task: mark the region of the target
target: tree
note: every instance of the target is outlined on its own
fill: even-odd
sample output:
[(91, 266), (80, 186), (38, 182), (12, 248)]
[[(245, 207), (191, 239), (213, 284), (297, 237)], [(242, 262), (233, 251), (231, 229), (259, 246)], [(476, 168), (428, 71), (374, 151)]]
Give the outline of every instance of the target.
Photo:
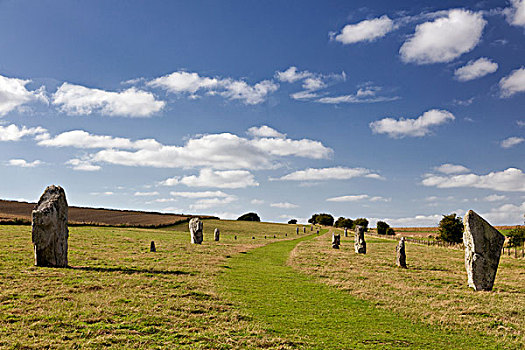
[(508, 246), (511, 247), (518, 247), (522, 245), (525, 240), (525, 227), (518, 227), (508, 232), (506, 235), (508, 238)]
[(253, 212), (251, 212), (249, 213), (244, 214), (237, 219), (239, 221), (255, 221), (259, 222), (261, 221), (259, 215)]
[(297, 220), (296, 219), (292, 219), (288, 221), (288, 224), (297, 224)]
[(342, 228), (346, 228), (351, 229), (353, 226), (353, 220), (348, 218), (340, 217), (339, 217), (334, 224), (335, 227)]
[(309, 223), (323, 225), (328, 226), (332, 226), (334, 222), (334, 217), (330, 214), (322, 213), (320, 214), (313, 214), (311, 218), (308, 221)]
[(389, 227), (386, 232), (387, 235), (395, 235), (395, 230), (393, 228)]
[(377, 231), (378, 234), (382, 235), (386, 235), (387, 233), (388, 228), (390, 228), (390, 227), (386, 222), (382, 221), (378, 221), (376, 225)]
[(367, 219), (365, 218), (359, 218), (354, 220), (354, 227), (358, 225), (363, 227), (365, 232), (368, 230), (368, 225), (369, 223)]
[(444, 215), (439, 224), (439, 232), (438, 239), (446, 242), (455, 243), (461, 243), (462, 239), (464, 227), (461, 218), (454, 213), (449, 215)]

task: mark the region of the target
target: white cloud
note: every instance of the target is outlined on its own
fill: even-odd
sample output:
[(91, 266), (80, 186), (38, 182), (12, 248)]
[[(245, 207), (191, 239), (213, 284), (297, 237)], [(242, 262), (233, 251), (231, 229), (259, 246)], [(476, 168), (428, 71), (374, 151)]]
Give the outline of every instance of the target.
[(408, 63), (425, 64), (449, 62), (467, 52), (471, 51), (481, 40), (482, 32), (486, 24), (481, 13), (475, 13), (471, 11), (462, 9), (452, 9), (447, 12), (445, 17), (439, 18), (431, 22), (427, 22), (420, 24), (416, 27), (414, 35), (404, 42), (399, 51), (403, 61)]
[(295, 204), (287, 202), (279, 202), (277, 203), (271, 203), (270, 206), (273, 207), (287, 209), (298, 208), (299, 206)]
[(269, 80), (264, 80), (257, 83), (252, 86), (242, 80), (236, 80), (229, 78), (224, 79), (204, 77), (196, 73), (190, 73), (182, 71), (177, 71), (162, 77), (157, 78), (147, 83), (148, 86), (161, 88), (171, 93), (179, 94), (182, 93), (189, 93), (191, 98), (195, 98), (200, 90), (205, 90), (210, 95), (219, 95), (231, 100), (240, 100), (247, 104), (253, 105), (261, 103), (265, 101), (267, 96), (278, 89), (279, 85)]
[(417, 215), (413, 217), (393, 218), (369, 218), (370, 226), (374, 227), (379, 220), (387, 222), (390, 226), (394, 227), (434, 227), (438, 226), (439, 222), (442, 218), (442, 215), (434, 214), (436, 215)]
[(257, 127), (252, 127), (248, 129), (247, 133), (252, 136), (257, 137), (261, 137), (280, 138), (285, 138), (286, 134), (281, 133), (274, 129), (268, 126), (264, 125), (263, 126)]
[(480, 214), (481, 216), (493, 225), (508, 225), (523, 224), (523, 216), (525, 212), (525, 202), (522, 202), (521, 205), (509, 204), (505, 204), (499, 207), (493, 209), (488, 212)]
[(155, 191), (151, 192), (136, 192), (135, 191), (134, 196), (155, 196), (159, 195), (159, 192)]
[(161, 182), (162, 185), (169, 186), (173, 186), (178, 184), (182, 184), (191, 187), (204, 187), (227, 188), (233, 189), (236, 188), (244, 188), (252, 186), (257, 186), (259, 185), (255, 180), (254, 176), (249, 171), (243, 170), (233, 170), (219, 171), (206, 168), (207, 169), (201, 169), (198, 176), (194, 175), (189, 176), (185, 176), (181, 178), (176, 177), (167, 179)]
[(47, 130), (41, 127), (31, 127), (29, 128), (25, 126), (19, 127), (15, 124), (11, 124), (7, 126), (0, 125), (0, 141), (18, 141), (25, 136), (32, 135), (45, 135), (47, 132)]
[(94, 195), (97, 196), (102, 195), (109, 196), (114, 195), (114, 192), (108, 191), (104, 192), (91, 192), (90, 195)]
[(252, 204), (257, 205), (264, 204), (265, 202), (264, 200), (254, 199), (253, 199), (249, 202)]
[(490, 202), (500, 201), (508, 199), (507, 198), (507, 197), (503, 195), (491, 194), (493, 195), (491, 195), (484, 197), (484, 200)]
[(221, 191), (202, 191), (200, 192), (170, 192), (170, 195), (177, 197), (190, 198), (213, 198), (211, 197), (223, 198), (230, 197), (230, 195)]
[(286, 70), (282, 72), (277, 72), (276, 71), (275, 76), (279, 81), (284, 82), (293, 83), (300, 80), (313, 76), (314, 75), (310, 72), (306, 71), (299, 72), (297, 71), (297, 67), (293, 66), (291, 66)]
[(392, 97), (385, 96), (381, 96), (369, 95), (363, 94), (363, 90), (360, 88), (356, 94), (345, 95), (330, 97), (325, 97), (319, 98), (316, 102), (327, 104), (352, 103), (372, 103), (385, 102), (397, 100), (400, 98), (397, 96), (390, 96)]
[(467, 174), (444, 176), (429, 174), (425, 175), (422, 184), (426, 186), (442, 188), (471, 187), (488, 189), (500, 191), (519, 192), (525, 192), (525, 175), (520, 169), (514, 168), (510, 168), (499, 172), (492, 172), (486, 175)]
[(115, 92), (98, 89), (88, 88), (83, 86), (67, 83), (63, 83), (53, 95), (53, 104), (59, 106), (60, 111), (74, 115), (89, 115), (97, 112), (111, 116), (148, 117), (157, 112), (163, 109), (166, 103), (156, 99), (152, 93), (136, 89), (132, 87), (121, 92)]
[(448, 163), (446, 164), (442, 164), (441, 166), (433, 168), (437, 171), (446, 174), (454, 174), (465, 173), (470, 171), (471, 170), (461, 165), (456, 165)]
[(512, 25), (525, 27), (525, 0), (511, 0), (512, 7), (510, 8), (505, 9), (505, 13), (507, 16), (507, 21)]
[(388, 202), (392, 199), (379, 196), (375, 196), (371, 197), (371, 196), (364, 194), (360, 194), (362, 195), (350, 195), (335, 197), (330, 198), (326, 199), (326, 201), (335, 202), (354, 202), (358, 201), (367, 200), (373, 202)]
[(502, 78), (499, 83), (501, 97), (510, 97), (517, 93), (525, 92), (525, 68), (522, 67), (513, 71), (507, 76)]
[(517, 120), (516, 123), (518, 127), (525, 127), (525, 121)]
[(10, 78), (0, 75), (0, 116), (3, 116), (25, 104), (35, 101), (40, 101), (48, 104), (48, 100), (45, 93), (45, 88), (43, 86), (36, 90), (31, 91), (26, 88), (26, 84), (30, 84), (31, 80), (25, 80), (14, 78)]
[(8, 165), (12, 166), (23, 167), (28, 168), (35, 167), (42, 164), (43, 163), (39, 160), (36, 160), (32, 162), (27, 162), (26, 160), (22, 159), (11, 159), (8, 161)]
[(466, 65), (459, 68), (455, 70), (454, 74), (457, 80), (463, 82), (473, 80), (495, 72), (498, 68), (498, 64), (485, 57), (483, 57), (473, 61), (469, 61)]
[(67, 165), (71, 165), (73, 170), (84, 171), (97, 171), (101, 169), (102, 168), (98, 165), (93, 164), (88, 160), (76, 159), (72, 159), (66, 162)]
[(321, 142), (305, 139), (297, 140), (277, 138), (259, 138), (251, 141), (251, 144), (255, 146), (259, 150), (263, 151), (269, 154), (282, 157), (287, 156), (295, 156), (316, 159), (324, 159), (330, 157), (334, 151), (329, 148), (324, 147)]
[(440, 110), (434, 109), (426, 112), (422, 115), (415, 119), (406, 119), (402, 118), (398, 120), (391, 118), (386, 118), (370, 123), (369, 125), (374, 134), (386, 134), (393, 138), (402, 138), (407, 136), (414, 137), (421, 137), (430, 133), (430, 129), (431, 127), (440, 125), (455, 119), (453, 114), (445, 110)]
[(132, 142), (130, 139), (103, 135), (94, 135), (82, 130), (73, 130), (62, 133), (52, 138), (48, 137), (42, 139), (37, 143), (42, 146), (59, 147), (71, 147), (87, 149), (92, 148), (113, 148), (136, 149), (157, 149), (162, 145), (153, 139), (144, 139)]
[(525, 138), (519, 137), (510, 137), (506, 139), (500, 142), (502, 143), (500, 144), (502, 148), (510, 148), (515, 146), (525, 141)]
[(335, 40), (345, 44), (351, 44), (366, 41), (370, 42), (382, 37), (383, 37), (394, 29), (394, 22), (386, 15), (381, 16), (381, 17), (368, 20), (364, 20), (356, 24), (350, 24), (345, 26), (340, 33), (335, 36)]
[(322, 168), (318, 169), (310, 168), (294, 172), (281, 177), (277, 180), (300, 181), (333, 180), (344, 180), (359, 177), (382, 179), (380, 175), (373, 173), (370, 169), (360, 168), (331, 167), (333, 168)]
[(233, 196), (227, 196), (229, 197), (217, 198), (209, 198), (199, 199), (194, 203), (189, 206), (193, 210), (199, 210), (226, 205), (231, 203), (237, 201), (237, 197)]

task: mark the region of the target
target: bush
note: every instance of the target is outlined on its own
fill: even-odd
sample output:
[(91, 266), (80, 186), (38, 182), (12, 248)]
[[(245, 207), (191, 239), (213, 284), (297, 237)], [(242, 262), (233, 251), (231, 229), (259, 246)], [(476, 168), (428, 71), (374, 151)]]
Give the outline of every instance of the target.
[(455, 213), (448, 215), (444, 215), (439, 224), (439, 232), (438, 239), (447, 242), (454, 243), (458, 243), (462, 242), (462, 239), (464, 227), (461, 218), (457, 217)]
[(339, 217), (334, 224), (335, 227), (342, 228), (346, 228), (350, 229), (352, 228), (354, 223), (352, 219), (341, 217)]
[(522, 245), (525, 240), (525, 227), (518, 227), (508, 232), (506, 236), (508, 237), (508, 246), (511, 247), (518, 247)]
[(395, 235), (395, 230), (393, 228), (389, 227), (386, 232), (387, 235)]
[(237, 219), (239, 221), (254, 221), (259, 222), (261, 221), (259, 215), (253, 212), (251, 212), (249, 213), (244, 214)]
[(376, 225), (377, 231), (378, 234), (382, 235), (386, 235), (387, 233), (387, 231), (390, 227), (386, 222), (382, 221), (378, 221)]
[(297, 224), (297, 220), (296, 219), (292, 219), (288, 221), (288, 224)]
[(367, 219), (365, 218), (359, 218), (354, 220), (354, 227), (358, 225), (363, 227), (365, 232), (368, 231), (368, 225), (369, 223)]
[(332, 215), (324, 213), (320, 213), (322, 214), (314, 214), (308, 221), (309, 223), (323, 225), (328, 226), (332, 226), (334, 223), (334, 219)]

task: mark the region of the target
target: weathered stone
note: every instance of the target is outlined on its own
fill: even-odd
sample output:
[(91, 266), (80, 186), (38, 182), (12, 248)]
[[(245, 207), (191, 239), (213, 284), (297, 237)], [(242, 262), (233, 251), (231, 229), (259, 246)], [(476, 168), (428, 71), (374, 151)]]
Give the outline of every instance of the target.
[(339, 249), (340, 243), (340, 234), (337, 234), (337, 236), (334, 232), (332, 235), (332, 248), (337, 249)]
[(396, 262), (397, 266), (404, 268), (407, 268), (406, 262), (405, 243), (405, 238), (403, 237), (402, 236), (396, 248)]
[(68, 267), (68, 229), (67, 225), (68, 215), (68, 204), (66, 198), (65, 191), (59, 186), (48, 186), (40, 198), (32, 213), (32, 241), (34, 246), (35, 266), (62, 267)]
[(319, 230), (318, 229), (316, 233), (319, 234)]
[(215, 228), (214, 233), (214, 239), (215, 241), (219, 241), (220, 237), (220, 230), (217, 228)]
[(151, 241), (150, 248), (150, 252), (156, 252), (156, 247), (154, 241)]
[(313, 226), (310, 226), (310, 231), (313, 231)]
[(299, 234), (299, 227), (296, 227), (296, 233)]
[(354, 246), (355, 248), (355, 252), (361, 254), (366, 254), (366, 243), (364, 237), (364, 227), (358, 225), (356, 226), (355, 237), (355, 242)]
[(344, 230), (344, 236), (347, 237), (348, 237), (348, 231), (346, 227)]
[(194, 244), (201, 244), (203, 240), (203, 224), (201, 220), (199, 218), (195, 217), (190, 220), (189, 224), (189, 228), (191, 236), (191, 243)]
[(468, 279), (468, 285), (477, 291), (482, 290), (488, 291), (492, 290), (500, 258), (501, 252), (505, 238), (502, 234), (472, 210), (469, 210), (465, 216), (463, 221), (464, 225), (463, 241), (465, 249), (465, 263)]
[(303, 233), (306, 233), (306, 227), (303, 227)]

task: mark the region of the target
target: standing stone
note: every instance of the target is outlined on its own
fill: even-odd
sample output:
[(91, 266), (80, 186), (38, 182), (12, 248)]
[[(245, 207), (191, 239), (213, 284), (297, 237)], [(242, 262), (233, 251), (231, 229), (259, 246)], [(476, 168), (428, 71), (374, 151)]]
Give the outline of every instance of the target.
[(396, 248), (396, 262), (397, 266), (404, 268), (407, 268), (406, 263), (405, 243), (405, 238), (403, 237), (402, 236)]
[(299, 234), (299, 227), (296, 227), (296, 234)]
[(317, 229), (317, 234), (319, 234), (319, 229)]
[(505, 238), (502, 234), (472, 210), (469, 210), (465, 216), (463, 222), (464, 226), (463, 241), (465, 249), (465, 263), (468, 279), (468, 285), (477, 291), (481, 290), (488, 291), (492, 290), (500, 258), (502, 248)]
[(217, 228), (215, 228), (214, 233), (214, 239), (215, 241), (219, 241), (220, 237), (220, 230)]
[(340, 243), (340, 234), (337, 234), (337, 236), (334, 232), (332, 235), (332, 248), (337, 249), (339, 249)]
[(32, 212), (32, 241), (34, 246), (35, 266), (60, 267), (68, 267), (68, 229), (67, 225), (68, 215), (68, 204), (66, 198), (65, 191), (59, 186), (50, 185), (46, 189)]
[(303, 233), (306, 233), (306, 227), (303, 227)]
[(348, 232), (347, 228), (344, 228), (344, 236), (347, 237), (348, 237)]
[(313, 226), (310, 226), (310, 231), (313, 231)]
[(356, 226), (355, 237), (355, 245), (354, 243), (355, 248), (355, 252), (359, 254), (366, 254), (366, 243), (364, 237), (364, 227), (358, 225)]
[(156, 247), (154, 241), (151, 241), (150, 248), (150, 252), (156, 252)]
[(189, 226), (189, 228), (191, 236), (191, 243), (194, 244), (201, 244), (203, 240), (203, 224), (201, 220), (197, 217), (190, 219)]

